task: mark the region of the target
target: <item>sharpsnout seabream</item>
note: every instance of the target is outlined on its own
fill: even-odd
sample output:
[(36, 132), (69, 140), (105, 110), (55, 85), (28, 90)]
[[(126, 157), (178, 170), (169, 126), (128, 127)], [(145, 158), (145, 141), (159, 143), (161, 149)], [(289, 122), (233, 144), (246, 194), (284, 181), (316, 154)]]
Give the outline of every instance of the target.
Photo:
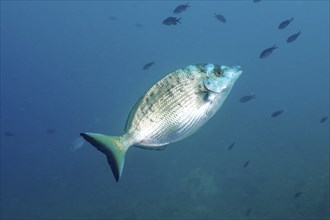
[(170, 73), (155, 84), (139, 99), (129, 114), (126, 124), (123, 136), (113, 136), (95, 133), (81, 133), (80, 135), (97, 149), (106, 155), (110, 167), (117, 182), (118, 182), (122, 174), (126, 152), (131, 146), (153, 150), (164, 150), (166, 145), (183, 139), (193, 134), (213, 116), (222, 105), (227, 97), (236, 81), (242, 73), (240, 66), (229, 66), (210, 64), (199, 64), (197, 65), (190, 65)]

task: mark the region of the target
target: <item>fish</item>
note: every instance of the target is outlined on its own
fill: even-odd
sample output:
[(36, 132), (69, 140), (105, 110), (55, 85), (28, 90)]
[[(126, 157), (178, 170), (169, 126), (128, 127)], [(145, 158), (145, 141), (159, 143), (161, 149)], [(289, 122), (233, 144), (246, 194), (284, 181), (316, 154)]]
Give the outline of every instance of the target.
[(252, 209), (250, 207), (246, 212), (245, 216), (246, 214), (247, 218), (250, 214)]
[(283, 110), (279, 110), (274, 112), (271, 114), (271, 117), (277, 117), (285, 111)]
[(225, 17), (223, 15), (214, 13), (214, 17), (218, 20), (224, 23), (228, 22), (227, 21)]
[(301, 31), (298, 32), (288, 37), (286, 41), (288, 43), (290, 43), (296, 40), (301, 33)]
[(276, 44), (274, 45), (273, 46), (262, 51), (259, 57), (261, 59), (265, 58), (272, 54), (273, 50), (277, 49), (278, 47), (277, 48)]
[(293, 17), (289, 19), (283, 21), (279, 24), (278, 29), (283, 29), (287, 27), (294, 19)]
[(56, 132), (56, 129), (52, 128), (48, 128), (46, 131), (47, 134), (52, 134)]
[(323, 123), (327, 121), (328, 117), (322, 117), (320, 121), (320, 123)]
[(117, 183), (122, 175), (126, 152), (132, 146), (144, 149), (157, 150), (164, 150), (168, 144), (182, 140), (193, 134), (213, 116), (219, 109), (225, 101), (236, 81), (242, 73), (241, 66), (230, 66), (211, 64), (197, 64), (187, 66), (176, 70), (170, 73), (153, 85), (137, 102), (131, 111), (128, 117), (123, 135), (119, 136), (113, 136), (96, 133), (85, 132), (80, 134), (83, 138), (98, 150), (106, 155), (108, 163), (111, 169)]
[(3, 133), (5, 134), (4, 135), (9, 137), (13, 137), (16, 135), (14, 133), (7, 131)]
[(261, 1), (262, 0), (253, 0), (254, 3), (257, 3)]
[(173, 17), (166, 17), (168, 18), (164, 19), (162, 23), (165, 25), (169, 25), (167, 26), (173, 25), (177, 25), (178, 23), (182, 23), (180, 22), (181, 18)]
[(135, 23), (134, 26), (138, 28), (140, 28), (144, 27), (144, 25), (140, 23)]
[(298, 192), (294, 194), (294, 198), (297, 198), (301, 196), (302, 192), (300, 192), (302, 191)]
[(143, 66), (143, 70), (148, 70), (151, 66), (155, 64), (155, 62), (153, 61), (148, 63), (147, 63)]
[(113, 16), (109, 16), (108, 19), (113, 21), (118, 19), (116, 18), (118, 17)]
[(188, 7), (190, 7), (188, 3), (186, 4), (178, 5), (173, 11), (174, 14), (178, 14), (183, 12), (183, 11), (187, 10)]
[(230, 150), (234, 147), (235, 143), (234, 141), (233, 143), (228, 146), (228, 150)]
[(239, 102), (244, 103), (245, 103), (255, 98), (257, 96), (253, 95), (248, 95), (246, 96), (242, 96), (239, 100)]
[(247, 167), (250, 161), (249, 160), (245, 162), (243, 166), (244, 168)]

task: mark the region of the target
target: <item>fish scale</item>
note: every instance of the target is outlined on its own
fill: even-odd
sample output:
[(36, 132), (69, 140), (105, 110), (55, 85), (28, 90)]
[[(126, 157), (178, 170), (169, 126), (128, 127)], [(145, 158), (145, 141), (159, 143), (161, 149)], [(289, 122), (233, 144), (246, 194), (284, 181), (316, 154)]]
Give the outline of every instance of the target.
[(211, 64), (191, 65), (177, 70), (169, 74), (159, 81), (146, 92), (135, 105), (131, 111), (127, 120), (125, 128), (125, 133), (121, 136), (112, 136), (95, 133), (81, 133), (82, 137), (93, 145), (97, 149), (106, 155), (108, 163), (116, 180), (120, 180), (124, 164), (125, 155), (130, 146), (136, 146), (141, 148), (158, 150), (163, 149), (165, 145), (181, 140), (193, 134), (214, 115), (224, 102), (231, 90), (235, 82), (242, 73), (239, 66), (223, 66)]
[[(177, 71), (162, 79), (151, 88), (142, 99), (138, 105), (142, 107), (136, 110), (135, 116), (132, 120), (131, 128), (128, 132), (137, 146), (142, 144), (145, 149), (146, 145), (155, 146), (159, 146), (167, 144), (172, 140), (181, 139), (185, 137), (188, 132), (190, 127), (194, 125), (199, 119), (195, 120), (196, 117), (202, 119), (204, 115), (195, 115), (191, 116), (187, 113), (192, 109), (197, 108), (198, 100), (202, 102), (201, 98), (198, 92), (203, 92), (198, 89), (205, 87), (200, 87), (197, 85), (202, 85), (202, 77), (194, 77), (194, 74), (200, 74), (199, 72), (193, 73), (181, 71)], [(156, 111), (150, 111), (150, 106), (154, 107)], [(148, 129), (140, 129), (143, 127)]]

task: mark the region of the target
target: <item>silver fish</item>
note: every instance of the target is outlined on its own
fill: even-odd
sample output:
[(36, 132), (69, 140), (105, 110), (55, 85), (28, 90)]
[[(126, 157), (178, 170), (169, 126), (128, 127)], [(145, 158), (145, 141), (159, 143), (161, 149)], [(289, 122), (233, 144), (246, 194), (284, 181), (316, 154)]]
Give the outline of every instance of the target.
[(97, 149), (105, 154), (117, 183), (121, 176), (124, 164), (125, 155), (129, 147), (133, 146), (148, 149), (160, 150), (165, 148), (165, 145), (181, 140), (193, 134), (214, 115), (224, 102), (231, 90), (236, 80), (238, 79), (242, 72), (239, 66), (229, 66), (209, 64), (191, 65), (177, 70), (169, 74), (152, 86), (140, 99), (132, 110), (127, 120), (124, 134), (121, 136), (111, 136), (94, 133), (81, 133), (80, 135)]

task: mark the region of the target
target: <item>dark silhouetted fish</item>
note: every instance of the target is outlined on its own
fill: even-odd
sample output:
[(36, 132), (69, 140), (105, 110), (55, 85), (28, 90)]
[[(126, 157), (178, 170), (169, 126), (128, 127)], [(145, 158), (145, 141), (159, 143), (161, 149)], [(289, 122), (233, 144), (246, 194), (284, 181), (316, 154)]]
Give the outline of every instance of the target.
[(254, 3), (257, 3), (261, 1), (262, 0), (253, 0)]
[(247, 218), (250, 214), (252, 209), (250, 207), (246, 212), (245, 216), (246, 214)]
[(223, 15), (214, 13), (214, 17), (218, 20), (224, 23), (228, 22), (227, 21), (225, 17)]
[(328, 117), (323, 117), (322, 119), (321, 117), (320, 123), (323, 123), (327, 121)]
[(9, 131), (5, 132), (4, 131), (4, 135), (10, 137), (14, 137), (15, 135), (11, 132), (7, 132)]
[(279, 110), (274, 112), (273, 112), (271, 116), (272, 117), (277, 117), (285, 111), (283, 110)]
[(188, 7), (191, 7), (187, 4), (189, 3), (185, 4), (179, 5), (174, 9), (173, 13), (177, 14), (181, 13), (186, 10), (187, 10)]
[(288, 37), (286, 42), (289, 43), (290, 43), (296, 40), (301, 33), (301, 31), (298, 32)]
[(301, 196), (302, 192), (300, 192), (302, 191), (298, 192), (294, 194), (294, 198), (297, 198)]
[(291, 22), (292, 22), (294, 18), (293, 17), (291, 18), (286, 20), (280, 23), (280, 26), (279, 24), (278, 29), (283, 29), (287, 27), (290, 23)]
[(245, 162), (243, 166), (244, 168), (247, 167), (250, 161), (249, 160)]
[(273, 45), (273, 46), (262, 51), (262, 52), (259, 57), (261, 59), (265, 58), (272, 54), (273, 50), (277, 49), (278, 47), (276, 45), (277, 44)]
[(143, 24), (139, 23), (135, 23), (134, 26), (140, 28), (144, 26)]
[(234, 147), (235, 143), (234, 141), (233, 143), (228, 146), (228, 150), (230, 150)]
[(180, 22), (181, 18), (173, 17), (169, 17), (165, 19), (165, 21), (164, 19), (162, 23), (165, 25), (170, 25), (168, 26), (172, 25), (176, 25), (178, 23), (182, 23)]
[(113, 16), (109, 16), (108, 19), (113, 21), (118, 19), (116, 18), (118, 17)]
[(244, 96), (239, 99), (239, 100), (241, 103), (245, 103), (255, 98), (255, 95), (246, 95), (248, 96)]
[(56, 129), (50, 128), (49, 127), (46, 131), (47, 134), (52, 134), (56, 132)]
[(143, 70), (148, 70), (151, 66), (155, 64), (154, 60), (153, 62), (150, 62), (148, 63), (143, 66)]

